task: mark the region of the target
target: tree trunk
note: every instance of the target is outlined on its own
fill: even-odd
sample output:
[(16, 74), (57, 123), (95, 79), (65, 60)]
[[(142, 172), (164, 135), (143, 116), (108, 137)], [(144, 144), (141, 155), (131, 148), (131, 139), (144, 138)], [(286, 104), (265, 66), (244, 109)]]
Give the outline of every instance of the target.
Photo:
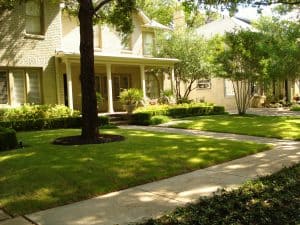
[(92, 0), (79, 0), (80, 6), (78, 17), (79, 17), (80, 27), (80, 52), (81, 74), (80, 78), (81, 80), (82, 102), (82, 131), (81, 135), (84, 140), (88, 143), (94, 143), (99, 133), (98, 129), (97, 120), (97, 106), (95, 86), (94, 69), (94, 61), (93, 26), (93, 20), (94, 10)]

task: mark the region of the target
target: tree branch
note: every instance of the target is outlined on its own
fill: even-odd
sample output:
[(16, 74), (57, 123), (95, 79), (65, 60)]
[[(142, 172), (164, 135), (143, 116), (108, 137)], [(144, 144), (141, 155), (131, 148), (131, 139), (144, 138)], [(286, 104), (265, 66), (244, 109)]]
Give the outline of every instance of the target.
[(113, 0), (105, 0), (101, 1), (96, 7), (95, 5), (94, 12), (95, 13), (97, 13), (98, 10), (106, 4), (112, 1)]

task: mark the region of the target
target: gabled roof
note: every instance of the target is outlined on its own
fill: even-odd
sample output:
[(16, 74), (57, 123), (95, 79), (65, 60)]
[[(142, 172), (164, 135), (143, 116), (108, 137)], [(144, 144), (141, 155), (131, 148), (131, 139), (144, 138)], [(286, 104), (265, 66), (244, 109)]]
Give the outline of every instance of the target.
[(211, 22), (202, 26), (197, 29), (196, 28), (196, 33), (203, 36), (204, 38), (208, 38), (212, 37), (216, 35), (223, 35), (227, 32), (233, 32), (236, 30), (247, 29), (252, 30), (256, 30), (251, 26), (250, 21), (246, 21), (239, 18), (231, 17), (223, 17), (223, 18)]
[(142, 10), (138, 10), (138, 16), (140, 16), (140, 17), (144, 23), (142, 26), (146, 28), (160, 29), (163, 30), (172, 30), (172, 29), (154, 20), (152, 20), (147, 16), (145, 14)]

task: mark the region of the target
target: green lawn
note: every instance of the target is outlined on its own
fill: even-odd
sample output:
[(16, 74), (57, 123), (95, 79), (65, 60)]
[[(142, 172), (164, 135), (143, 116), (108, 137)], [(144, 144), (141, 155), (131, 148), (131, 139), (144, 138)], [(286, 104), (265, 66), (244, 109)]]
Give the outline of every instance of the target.
[(152, 219), (138, 225), (215, 225), (300, 225), (300, 201), (299, 197), (300, 189), (300, 164), (293, 167), (284, 169), (276, 174), (258, 179), (247, 183), (237, 190), (229, 192), (224, 192), (220, 195), (216, 195), (211, 198), (203, 198), (197, 203), (188, 205), (187, 207), (182, 207), (177, 209), (173, 212), (158, 219)]
[(181, 119), (185, 121), (183, 122), (172, 126), (172, 127), (188, 129), (196, 129), (208, 131), (242, 134), (257, 136), (270, 137), (286, 139), (300, 140), (300, 117), (286, 117), (264, 116), (257, 116), (251, 115), (247, 116), (225, 115), (221, 115), (219, 116), (210, 116), (192, 117)]
[(57, 137), (79, 134), (80, 130), (70, 129), (68, 130), (56, 130), (18, 133), (18, 138), (23, 141), (26, 146), (24, 149), (4, 152), (0, 153), (0, 208), (2, 207), (12, 214), (17, 215), (28, 213), (89, 198), (93, 196), (118, 190), (182, 173), (204, 167), (268, 149), (267, 145), (220, 140), (191, 136), (118, 129), (102, 130), (106, 133), (122, 134), (126, 136), (126, 141), (99, 145), (71, 146), (56, 146), (49, 143)]

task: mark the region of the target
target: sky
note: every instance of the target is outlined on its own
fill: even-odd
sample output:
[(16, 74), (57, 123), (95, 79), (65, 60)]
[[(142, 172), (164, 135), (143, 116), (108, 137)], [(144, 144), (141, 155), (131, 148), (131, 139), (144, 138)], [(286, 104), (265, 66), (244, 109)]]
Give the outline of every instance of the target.
[[(257, 20), (261, 15), (266, 16), (272, 16), (272, 7), (270, 6), (261, 6), (261, 13), (258, 13), (258, 12), (257, 8), (249, 6), (247, 7), (239, 7), (239, 11), (235, 14), (236, 17), (243, 18), (250, 20)], [(287, 15), (282, 17), (285, 18), (294, 17), (294, 19), (297, 15), (296, 11), (292, 13), (290, 13)], [(224, 12), (221, 14), (228, 15), (230, 14), (228, 12)]]

